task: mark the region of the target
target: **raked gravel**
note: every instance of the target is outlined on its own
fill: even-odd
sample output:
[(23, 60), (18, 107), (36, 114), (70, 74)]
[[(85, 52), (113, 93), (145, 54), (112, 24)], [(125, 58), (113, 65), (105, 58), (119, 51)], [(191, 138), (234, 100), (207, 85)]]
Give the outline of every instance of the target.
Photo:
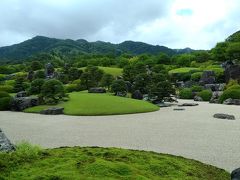
[[(212, 104), (205, 102), (199, 102), (199, 106), (191, 107), (184, 107), (185, 111), (174, 111), (174, 107), (161, 108), (158, 112), (125, 115), (103, 116), (86, 116), (46, 115), (32, 114), (17, 112), (8, 112), (4, 111), (0, 112), (0, 126), (10, 140), (14, 143), (24, 140), (26, 140), (34, 144), (38, 144), (44, 147), (49, 148), (64, 146), (87, 146), (118, 147), (145, 150), (171, 154), (193, 159), (231, 171), (236, 168), (240, 167), (240, 106), (236, 106)], [(213, 118), (214, 113), (225, 113), (234, 115), (237, 120), (226, 120)], [(179, 102), (192, 102), (182, 100)]]

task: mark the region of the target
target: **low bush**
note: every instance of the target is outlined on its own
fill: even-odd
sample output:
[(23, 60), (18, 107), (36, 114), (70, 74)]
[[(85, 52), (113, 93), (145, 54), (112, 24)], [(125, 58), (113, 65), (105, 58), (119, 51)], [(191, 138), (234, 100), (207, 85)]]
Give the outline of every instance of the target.
[(236, 80), (231, 79), (226, 86), (225, 89), (228, 89), (232, 86), (239, 85), (238, 81)]
[(240, 99), (240, 88), (230, 88), (226, 90), (225, 90), (221, 96), (220, 97), (219, 102), (222, 103), (224, 103), (222, 102), (229, 98), (236, 99)]
[(202, 86), (198, 86), (196, 85), (191, 87), (192, 92), (201, 92), (204, 88)]
[(203, 100), (204, 101), (209, 101), (211, 99), (212, 95), (212, 91), (210, 90), (203, 90), (196, 95), (200, 96)]
[(197, 82), (199, 82), (202, 76), (202, 72), (196, 72), (192, 74), (191, 75), (191, 80)]
[(181, 99), (192, 99), (193, 97), (192, 90), (189, 88), (183, 88), (185, 89), (181, 89), (179, 93), (180, 100)]
[(0, 91), (4, 91), (10, 93), (12, 93), (14, 88), (13, 86), (9, 85), (0, 85)]
[(64, 88), (66, 92), (66, 93), (75, 92), (73, 91), (78, 91), (79, 90), (79, 86), (76, 84), (68, 84), (64, 86)]
[(12, 100), (12, 98), (7, 92), (1, 91), (0, 92), (0, 111), (7, 110), (10, 108), (10, 104)]

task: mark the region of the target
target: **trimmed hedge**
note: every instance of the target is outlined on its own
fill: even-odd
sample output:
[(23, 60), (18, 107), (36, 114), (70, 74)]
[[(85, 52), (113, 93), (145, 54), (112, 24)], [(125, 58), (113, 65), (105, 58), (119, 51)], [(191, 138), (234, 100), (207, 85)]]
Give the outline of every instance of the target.
[(212, 95), (212, 91), (210, 90), (203, 90), (196, 95), (200, 96), (203, 100), (204, 101), (209, 101), (211, 99)]
[(12, 101), (12, 97), (6, 92), (2, 91), (0, 91), (0, 111), (7, 110), (8, 110), (10, 106), (10, 102)]
[(219, 101), (220, 103), (224, 103), (222, 102), (229, 98), (236, 99), (240, 99), (240, 88), (238, 89), (239, 88), (234, 89), (236, 88), (230, 88), (226, 90), (225, 90), (221, 96), (220, 95)]
[(191, 75), (191, 79), (192, 81), (196, 81), (196, 82), (200, 81), (200, 80), (202, 76), (203, 72), (196, 72), (192, 74)]
[(193, 94), (191, 89), (189, 88), (183, 88), (185, 89), (181, 89), (179, 93), (179, 95), (180, 99), (192, 99), (193, 98)]

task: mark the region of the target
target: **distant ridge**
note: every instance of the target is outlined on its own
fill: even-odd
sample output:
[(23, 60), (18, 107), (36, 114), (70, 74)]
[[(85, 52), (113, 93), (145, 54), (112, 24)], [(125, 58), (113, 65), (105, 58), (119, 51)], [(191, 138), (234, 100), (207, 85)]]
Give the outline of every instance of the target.
[(192, 52), (193, 50), (189, 48), (181, 49), (171, 49), (167, 47), (163, 46), (156, 45), (156, 46), (141, 42), (125, 41), (119, 44), (115, 44), (107, 42), (99, 41), (93, 42), (89, 42), (83, 39), (74, 40), (68, 39), (64, 39), (66, 40), (60, 39), (52, 38), (41, 36), (37, 36), (33, 38), (20, 43), (9, 46), (1, 47), (0, 50), (0, 61), (7, 60), (23, 60), (40, 53), (47, 53), (54, 52), (63, 55), (75, 55), (84, 53), (105, 54), (112, 54), (119, 55), (124, 53), (128, 53), (134, 55), (144, 54), (145, 53), (150, 54), (154, 54), (165, 53), (169, 55), (172, 55)]

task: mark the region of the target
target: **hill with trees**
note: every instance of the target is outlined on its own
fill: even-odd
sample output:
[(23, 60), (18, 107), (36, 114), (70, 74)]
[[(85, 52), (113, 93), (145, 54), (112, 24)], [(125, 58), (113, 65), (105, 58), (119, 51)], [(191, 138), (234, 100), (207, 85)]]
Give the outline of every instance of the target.
[(171, 55), (180, 54), (188, 52), (194, 51), (188, 48), (184, 49), (171, 49), (164, 46), (154, 45), (147, 44), (142, 42), (126, 41), (119, 44), (114, 44), (107, 42), (99, 41), (93, 42), (89, 42), (85, 40), (81, 39), (75, 41), (70, 39), (62, 40), (63, 39), (50, 38), (42, 36), (37, 36), (21, 43), (10, 46), (2, 47), (0, 49), (0, 61), (17, 60), (23, 60), (42, 53), (51, 53), (57, 54), (61, 56), (76, 56), (80, 54), (99, 54), (103, 55), (110, 54), (117, 56), (127, 53), (133, 55), (138, 55), (146, 53), (147, 54), (152, 54), (166, 53), (167, 55)]

